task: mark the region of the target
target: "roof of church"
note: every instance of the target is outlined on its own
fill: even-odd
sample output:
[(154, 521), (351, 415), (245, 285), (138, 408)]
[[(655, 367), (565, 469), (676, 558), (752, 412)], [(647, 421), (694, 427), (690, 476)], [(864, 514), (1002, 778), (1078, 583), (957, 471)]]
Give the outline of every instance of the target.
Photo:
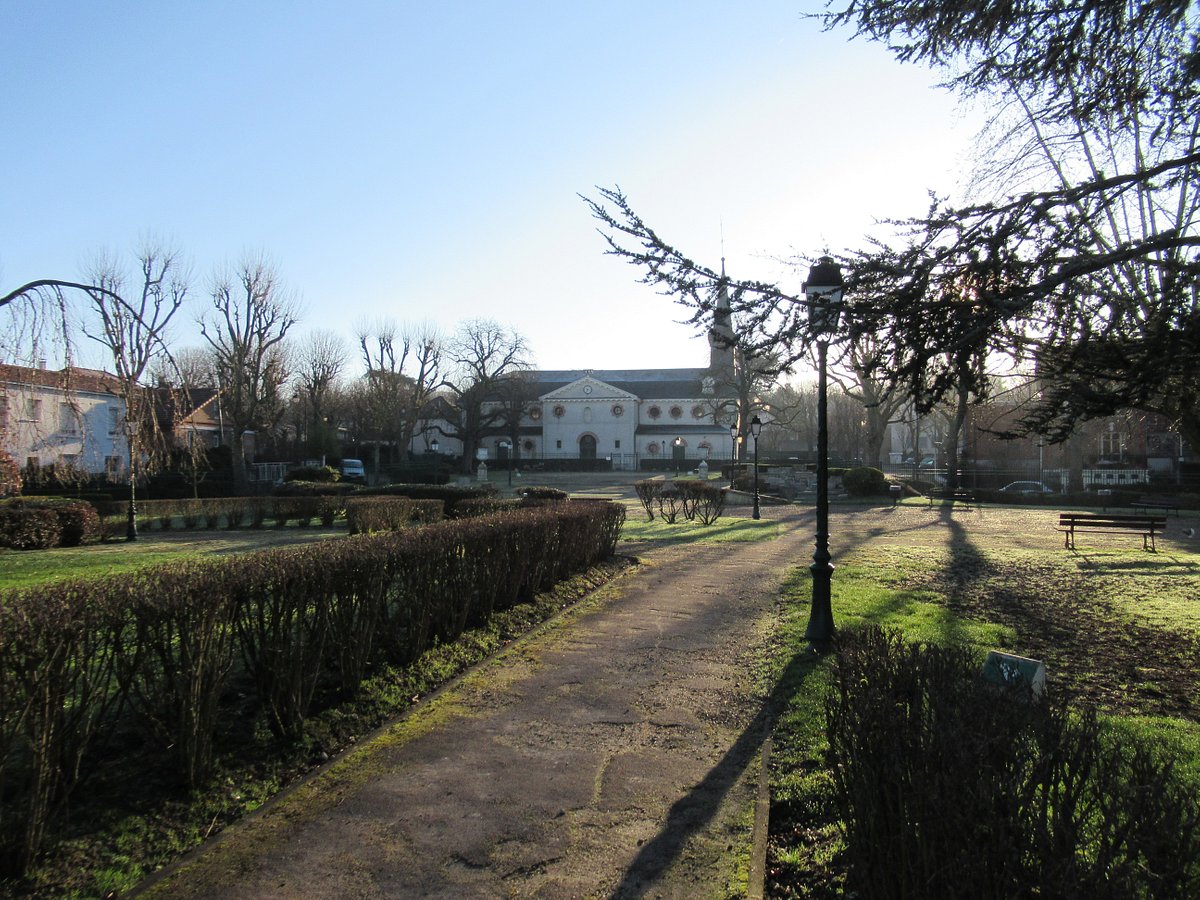
[[(679, 399), (700, 397), (702, 393), (702, 379), (711, 374), (709, 368), (673, 368), (669, 369), (573, 370), (542, 370), (532, 372), (538, 397), (588, 376), (643, 399)], [(717, 385), (717, 391), (721, 390), (722, 385)]]

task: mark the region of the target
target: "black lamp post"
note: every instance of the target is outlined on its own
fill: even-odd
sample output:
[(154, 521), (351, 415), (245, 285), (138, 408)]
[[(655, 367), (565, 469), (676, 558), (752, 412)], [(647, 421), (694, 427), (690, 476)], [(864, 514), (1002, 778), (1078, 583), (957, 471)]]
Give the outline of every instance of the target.
[(730, 478), (730, 486), (732, 488), (736, 479), (736, 468), (738, 460), (738, 441), (740, 436), (737, 424), (735, 423), (729, 426), (729, 430), (731, 438), (731, 455)]
[(675, 467), (675, 474), (679, 475), (681, 471), (681, 462), (683, 442), (681, 437), (677, 436), (673, 443), (674, 450), (673, 453), (673, 460)]
[(499, 447), (505, 451), (508, 476), (508, 487), (511, 488), (512, 484), (512, 443), (508, 441), (501, 441)]
[(840, 268), (832, 258), (824, 255), (811, 267), (808, 278), (802, 288), (808, 300), (809, 323), (818, 348), (818, 441), (817, 464), (816, 548), (810, 568), (813, 580), (810, 616), (805, 635), (813, 648), (819, 651), (827, 648), (835, 632), (831, 606), (831, 578), (834, 568), (829, 550), (828, 445), (827, 401), (827, 352), (829, 343), (838, 326), (842, 305), (844, 285)]
[(754, 456), (753, 507), (752, 518), (756, 520), (760, 519), (759, 485), (758, 474), (758, 440), (762, 427), (762, 423), (759, 417), (755, 414), (750, 423), (750, 432), (754, 439)]
[(137, 465), (138, 441), (137, 443), (138, 424), (137, 420), (129, 417), (129, 412), (127, 407), (127, 420), (129, 455), (129, 502), (127, 512), (127, 541), (132, 542), (138, 540), (136, 500)]

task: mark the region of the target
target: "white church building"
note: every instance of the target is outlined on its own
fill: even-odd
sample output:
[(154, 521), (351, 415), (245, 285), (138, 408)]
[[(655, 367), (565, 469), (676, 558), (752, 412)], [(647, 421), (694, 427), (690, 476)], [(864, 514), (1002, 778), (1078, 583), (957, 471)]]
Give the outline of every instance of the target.
[[(523, 407), (518, 429), (502, 426), (487, 430), (481, 442), (478, 455), (489, 460), (508, 459), (510, 439), (517, 437), (516, 457), (522, 465), (545, 461), (603, 461), (614, 469), (662, 469), (703, 460), (728, 461), (734, 454), (730, 426), (737, 421), (736, 378), (737, 356), (727, 301), (718, 306), (709, 342), (709, 365), (697, 368), (537, 370), (526, 373), (531, 399)], [(446, 436), (454, 430), (431, 417), (419, 428), (411, 449), (418, 454), (429, 451), (435, 438), (439, 453), (456, 457), (464, 452), (460, 442)]]

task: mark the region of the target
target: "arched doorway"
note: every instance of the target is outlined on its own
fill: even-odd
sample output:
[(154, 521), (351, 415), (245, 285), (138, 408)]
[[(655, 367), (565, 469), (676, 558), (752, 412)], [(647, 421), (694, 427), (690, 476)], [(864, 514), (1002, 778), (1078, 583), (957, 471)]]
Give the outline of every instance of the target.
[(595, 460), (597, 452), (597, 441), (595, 436), (590, 434), (583, 434), (579, 440), (579, 451), (581, 460)]

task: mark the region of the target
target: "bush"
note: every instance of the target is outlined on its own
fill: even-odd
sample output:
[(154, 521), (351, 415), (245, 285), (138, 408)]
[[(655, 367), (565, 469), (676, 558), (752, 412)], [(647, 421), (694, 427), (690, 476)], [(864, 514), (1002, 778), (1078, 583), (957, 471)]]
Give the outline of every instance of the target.
[[(8, 526), (0, 524), (0, 533), (6, 534), (0, 541), (13, 541), (5, 545), (20, 549), (43, 549), (56, 546), (75, 546), (97, 540), (100, 534), (100, 519), (94, 507), (89, 503), (81, 500), (52, 497), (18, 498), (0, 501), (0, 517), (9, 511), (14, 513), (14, 517)], [(40, 510), (49, 513), (56, 525), (51, 530), (39, 523), (50, 521), (44, 516), (23, 516), (15, 514), (17, 510)]]
[(1200, 895), (1200, 812), (1164, 754), (1125, 735), (1119, 738), (1092, 713), (1009, 693), (979, 677), (979, 659), (968, 649), (909, 644), (896, 633), (870, 628), (843, 636), (826, 711), (831, 771), (844, 829), (849, 870), (847, 888), (862, 896), (885, 898), (997, 896), (1098, 897), (1179, 897)]
[(545, 486), (530, 486), (522, 488), (519, 492), (520, 496), (527, 501), (564, 501), (570, 498), (568, 493), (556, 488)]
[(455, 518), (460, 519), (469, 518), (520, 509), (526, 505), (522, 499), (518, 498), (496, 497), (463, 500), (459, 501), (455, 504)]
[(309, 466), (294, 468), (287, 471), (284, 476), (284, 483), (296, 482), (327, 483), (340, 482), (340, 473), (331, 466)]
[(58, 517), (52, 510), (44, 508), (11, 507), (0, 507), (0, 546), (21, 550), (44, 549), (58, 546), (61, 534)]
[(648, 479), (635, 482), (634, 487), (638, 499), (641, 503), (650, 521), (654, 519), (659, 495), (670, 482), (660, 479)]
[(442, 518), (442, 502), (435, 500), (415, 500), (404, 497), (375, 496), (351, 498), (346, 503), (344, 510), (350, 535), (387, 531), (395, 531), (413, 524), (434, 522)]
[(886, 496), (888, 492), (888, 483), (886, 475), (881, 470), (871, 467), (859, 467), (847, 470), (843, 476), (843, 485), (848, 494), (859, 497)]
[(467, 500), (486, 499), (496, 496), (497, 489), (489, 483), (473, 483), (471, 484), (447, 484), (443, 485), (421, 484), (398, 484), (360, 489), (358, 496), (401, 496), (415, 499), (443, 501), (446, 516), (454, 518), (457, 514), (457, 504)]

